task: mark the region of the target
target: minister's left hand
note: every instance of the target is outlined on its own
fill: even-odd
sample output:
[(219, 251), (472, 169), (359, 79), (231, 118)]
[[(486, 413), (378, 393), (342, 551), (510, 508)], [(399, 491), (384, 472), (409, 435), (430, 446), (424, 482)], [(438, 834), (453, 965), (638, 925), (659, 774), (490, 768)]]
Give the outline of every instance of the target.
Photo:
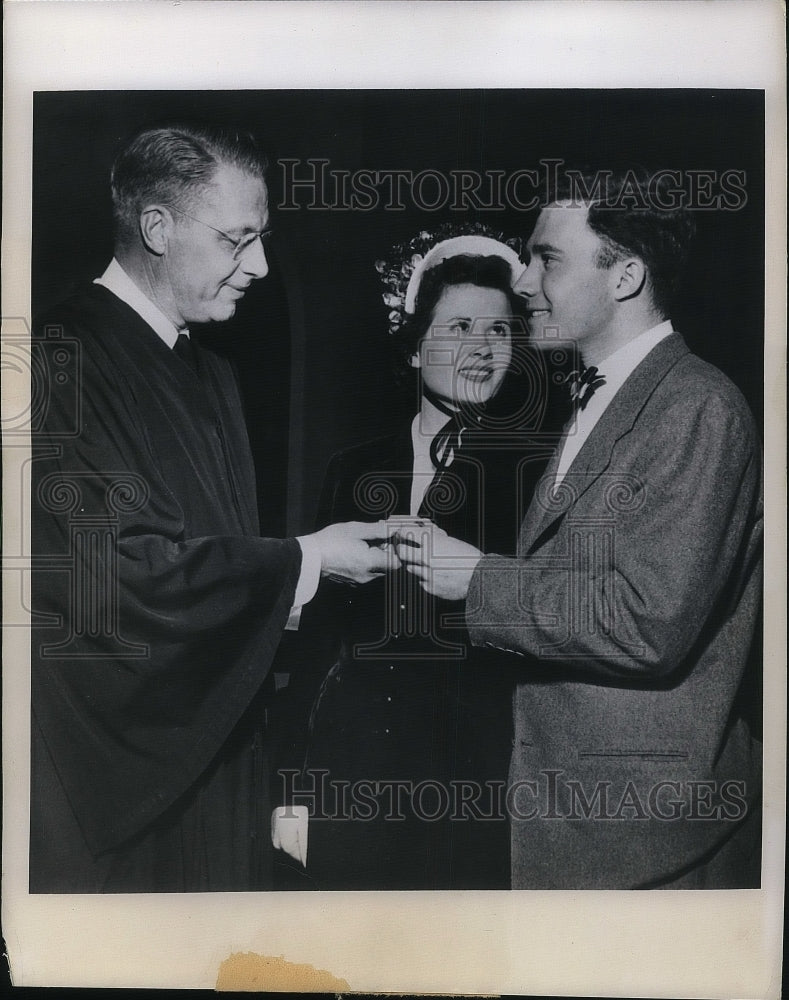
[(414, 529), (412, 540), (418, 544), (398, 543), (396, 547), (397, 556), (406, 570), (416, 576), (424, 590), (428, 593), (447, 600), (462, 600), (466, 598), (472, 574), (483, 553), (473, 546), (450, 536), (443, 530), (428, 522), (424, 526)]

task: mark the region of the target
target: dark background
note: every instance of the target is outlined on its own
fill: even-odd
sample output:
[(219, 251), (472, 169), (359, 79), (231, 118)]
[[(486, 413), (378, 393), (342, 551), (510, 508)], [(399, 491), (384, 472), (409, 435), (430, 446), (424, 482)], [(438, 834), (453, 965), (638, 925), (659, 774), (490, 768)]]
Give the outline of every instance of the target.
[(416, 403), (396, 388), (389, 363), (387, 316), (373, 263), (394, 245), (438, 224), (471, 215), (511, 235), (529, 235), (536, 211), (424, 212), (407, 199), (405, 210), (352, 211), (311, 208), (280, 212), (282, 172), (277, 159), (329, 159), (331, 170), (501, 170), (536, 169), (546, 157), (606, 169), (638, 163), (655, 169), (745, 171), (747, 203), (737, 211), (697, 211), (699, 233), (674, 321), (695, 351), (724, 370), (742, 390), (760, 422), (762, 416), (764, 284), (764, 101), (762, 91), (640, 90), (416, 91), (63, 92), (35, 94), (32, 279), (34, 316), (102, 272), (112, 255), (109, 167), (118, 148), (136, 129), (178, 118), (240, 125), (255, 132), (271, 159), (272, 224), (275, 233), (268, 278), (252, 286), (231, 322), (200, 334), (239, 363), (257, 469), (263, 531), (274, 536), (311, 529), (324, 470), (333, 451), (395, 429)]

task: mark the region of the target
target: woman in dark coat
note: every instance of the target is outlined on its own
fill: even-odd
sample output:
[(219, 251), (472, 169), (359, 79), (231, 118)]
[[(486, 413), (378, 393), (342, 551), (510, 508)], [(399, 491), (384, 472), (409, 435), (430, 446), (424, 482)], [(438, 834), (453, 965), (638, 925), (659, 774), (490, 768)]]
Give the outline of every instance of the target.
[[(292, 788), (316, 792), (288, 799), (309, 805), (306, 875), (314, 887), (341, 889), (505, 888), (509, 886), (508, 828), (503, 800), (511, 747), (511, 679), (508, 666), (495, 652), (472, 649), (467, 641), (459, 605), (429, 597), (409, 573), (400, 569), (360, 589), (328, 583), (304, 612), (301, 629), (339, 643), (339, 651), (312, 707), (304, 768)], [(404, 366), (419, 374), (419, 411), (399, 433), (335, 454), (327, 471), (320, 512), (321, 522), (402, 518), (402, 532), (419, 538), (419, 519), (429, 519), (453, 535), (490, 552), (514, 553), (520, 516), (547, 457), (545, 448), (528, 449), (512, 415), (496, 418), (492, 408), (512, 365), (514, 343), (522, 366), (525, 355), (516, 335), (519, 302), (510, 289), (524, 267), (511, 247), (478, 232), (440, 241), (424, 253), (427, 233), (401, 249), (394, 265), (377, 264), (387, 288), (391, 333)], [(534, 400), (521, 401), (518, 417), (534, 419)]]

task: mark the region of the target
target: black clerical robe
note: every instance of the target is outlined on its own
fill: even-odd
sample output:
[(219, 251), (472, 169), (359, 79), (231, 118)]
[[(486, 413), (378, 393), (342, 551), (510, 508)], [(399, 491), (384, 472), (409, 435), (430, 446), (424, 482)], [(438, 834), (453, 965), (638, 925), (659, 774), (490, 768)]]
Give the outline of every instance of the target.
[(227, 361), (198, 346), (196, 372), (177, 356), (134, 311), (104, 287), (95, 285), (48, 316), (33, 338), (37, 361), (33, 392), (35, 422), (32, 474), (33, 603), (32, 666), (31, 891), (157, 891), (253, 889), (267, 886), (270, 847), (264, 731), (267, 674), (292, 603), (302, 560), (297, 541), (259, 538), (253, 467), (235, 378)]

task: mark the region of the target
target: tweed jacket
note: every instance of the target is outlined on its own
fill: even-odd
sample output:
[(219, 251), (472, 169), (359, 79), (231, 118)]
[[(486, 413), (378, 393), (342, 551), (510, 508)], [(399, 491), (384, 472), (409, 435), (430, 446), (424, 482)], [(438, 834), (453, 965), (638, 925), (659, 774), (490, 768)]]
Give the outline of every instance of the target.
[(507, 803), (512, 821), (513, 888), (747, 887), (759, 883), (761, 761), (752, 645), (759, 616), (762, 578), (762, 497), (761, 448), (753, 418), (742, 396), (722, 373), (692, 354), (677, 333), (656, 346), (616, 394), (575, 459), (558, 489), (552, 490), (557, 459), (550, 464), (522, 523), (516, 559), (485, 556), (474, 572), (465, 608), (472, 643), (512, 651), (521, 661), (514, 702), (515, 733)]

